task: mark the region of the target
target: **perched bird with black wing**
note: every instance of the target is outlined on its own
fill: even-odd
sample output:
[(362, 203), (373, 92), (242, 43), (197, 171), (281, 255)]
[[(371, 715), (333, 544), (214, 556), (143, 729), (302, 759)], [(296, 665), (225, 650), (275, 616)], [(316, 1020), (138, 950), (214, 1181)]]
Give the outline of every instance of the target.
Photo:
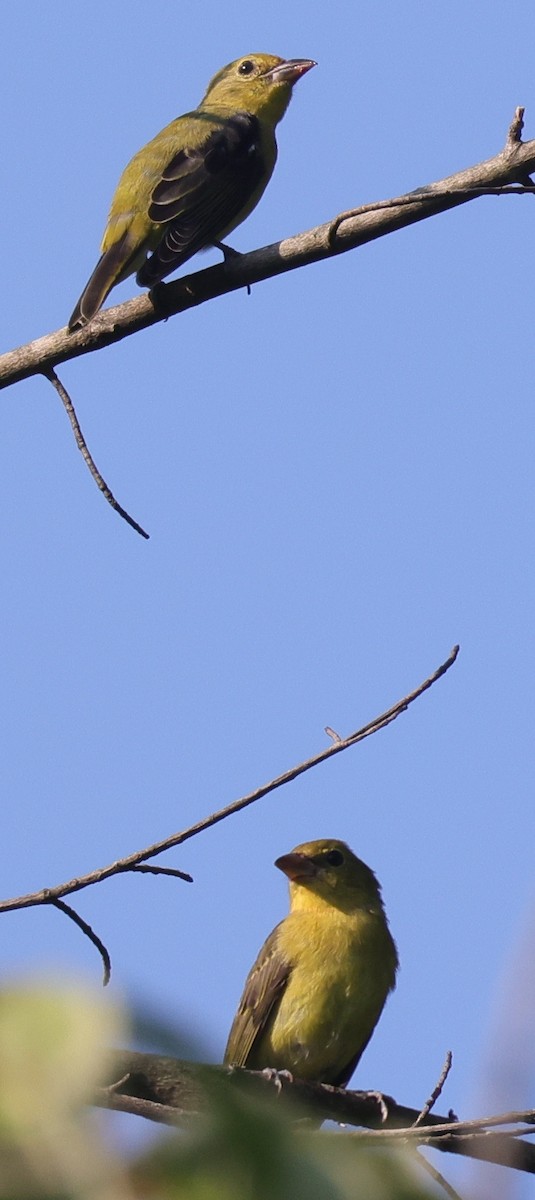
[(101, 246), (102, 254), (68, 323), (71, 331), (82, 327), (96, 315), (113, 287), (136, 271), (139, 286), (151, 288), (199, 251), (211, 245), (220, 246), (222, 240), (247, 217), (259, 201), (272, 174), (277, 156), (275, 129), (288, 107), (295, 82), (316, 64), (311, 59), (284, 59), (273, 55), (251, 54), (226, 66), (212, 80), (198, 108), (174, 120), (136, 154), (124, 170), (114, 196)]
[(379, 884), (372, 870), (352, 853), (344, 841), (320, 840), (299, 845), (290, 853), (278, 858), (275, 864), (290, 880), (290, 914), (271, 932), (249, 974), (229, 1036), (224, 1063), (256, 1069), (286, 1069), (301, 1079), (346, 1086), (372, 1035), (390, 991), (395, 987), (398, 956), (388, 925)]

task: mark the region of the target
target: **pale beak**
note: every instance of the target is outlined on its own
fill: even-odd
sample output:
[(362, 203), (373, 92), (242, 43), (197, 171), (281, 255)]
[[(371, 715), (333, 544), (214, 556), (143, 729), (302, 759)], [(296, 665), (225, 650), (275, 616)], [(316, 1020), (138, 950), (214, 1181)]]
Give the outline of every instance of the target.
[(318, 871), (317, 865), (307, 856), (299, 853), (292, 852), (277, 858), (274, 865), (280, 869), (291, 881), (298, 881), (302, 879), (308, 879), (316, 876)]
[(304, 59), (295, 59), (291, 60), (286, 60), (277, 65), (267, 72), (264, 77), (270, 79), (275, 82), (287, 83), (293, 85), (298, 79), (312, 68), (317, 65), (315, 61)]

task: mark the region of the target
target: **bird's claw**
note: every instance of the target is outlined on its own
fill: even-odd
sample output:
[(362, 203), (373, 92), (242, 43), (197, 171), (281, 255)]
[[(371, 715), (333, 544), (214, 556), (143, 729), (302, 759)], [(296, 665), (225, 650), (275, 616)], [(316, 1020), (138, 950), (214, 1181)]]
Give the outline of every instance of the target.
[[(243, 257), (242, 253), (236, 250), (232, 247), (222, 242), (213, 242), (215, 248), (219, 249), (223, 254), (225, 264), (239, 258)], [(251, 296), (251, 288), (250, 283), (246, 285), (247, 294)]]
[(294, 1083), (294, 1077), (291, 1072), (285, 1069), (279, 1070), (270, 1067), (262, 1069), (262, 1075), (275, 1085), (276, 1089), (279, 1094), (282, 1090), (284, 1080), (290, 1083)]
[(388, 1106), (384, 1096), (380, 1091), (371, 1091), (367, 1093), (369, 1097), (375, 1099), (379, 1107), (381, 1122), (385, 1123), (389, 1115)]

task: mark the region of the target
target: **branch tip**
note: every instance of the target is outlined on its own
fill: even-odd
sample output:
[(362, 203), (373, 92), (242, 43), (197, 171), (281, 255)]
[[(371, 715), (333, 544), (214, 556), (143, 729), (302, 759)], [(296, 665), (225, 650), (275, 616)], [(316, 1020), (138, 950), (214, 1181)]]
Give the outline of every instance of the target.
[(415, 1121), (413, 1127), (416, 1127), (424, 1123), (426, 1118), (432, 1110), (437, 1100), (440, 1096), (447, 1078), (451, 1070), (453, 1055), (449, 1049), (446, 1053), (444, 1064), (440, 1075), (431, 1095), (425, 1104)]
[(510, 149), (518, 147), (522, 142), (521, 136), (524, 126), (524, 119), (525, 107), (519, 105), (515, 110), (514, 116), (508, 131), (506, 143), (506, 149)]
[(327, 734), (327, 736), (331, 738), (332, 742), (336, 743), (341, 742), (342, 739), (340, 735), (330, 727), (326, 726), (323, 731)]
[(186, 882), (191, 883), (195, 882), (190, 874), (174, 868), (161, 867), (147, 864), (135, 864), (125, 869), (130, 872), (146, 873), (156, 875), (161, 875), (178, 878)]

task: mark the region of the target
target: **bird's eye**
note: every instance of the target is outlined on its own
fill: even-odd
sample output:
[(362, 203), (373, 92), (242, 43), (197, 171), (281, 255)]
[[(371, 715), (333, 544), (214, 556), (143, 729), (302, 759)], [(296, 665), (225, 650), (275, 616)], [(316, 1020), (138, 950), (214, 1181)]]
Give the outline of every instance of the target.
[(254, 72), (255, 68), (255, 64), (250, 60), (243, 60), (240, 64), (238, 70), (241, 75), (249, 75)]
[(333, 850), (325, 854), (325, 861), (330, 865), (336, 867), (342, 865), (344, 861), (344, 857), (342, 853), (338, 850)]

